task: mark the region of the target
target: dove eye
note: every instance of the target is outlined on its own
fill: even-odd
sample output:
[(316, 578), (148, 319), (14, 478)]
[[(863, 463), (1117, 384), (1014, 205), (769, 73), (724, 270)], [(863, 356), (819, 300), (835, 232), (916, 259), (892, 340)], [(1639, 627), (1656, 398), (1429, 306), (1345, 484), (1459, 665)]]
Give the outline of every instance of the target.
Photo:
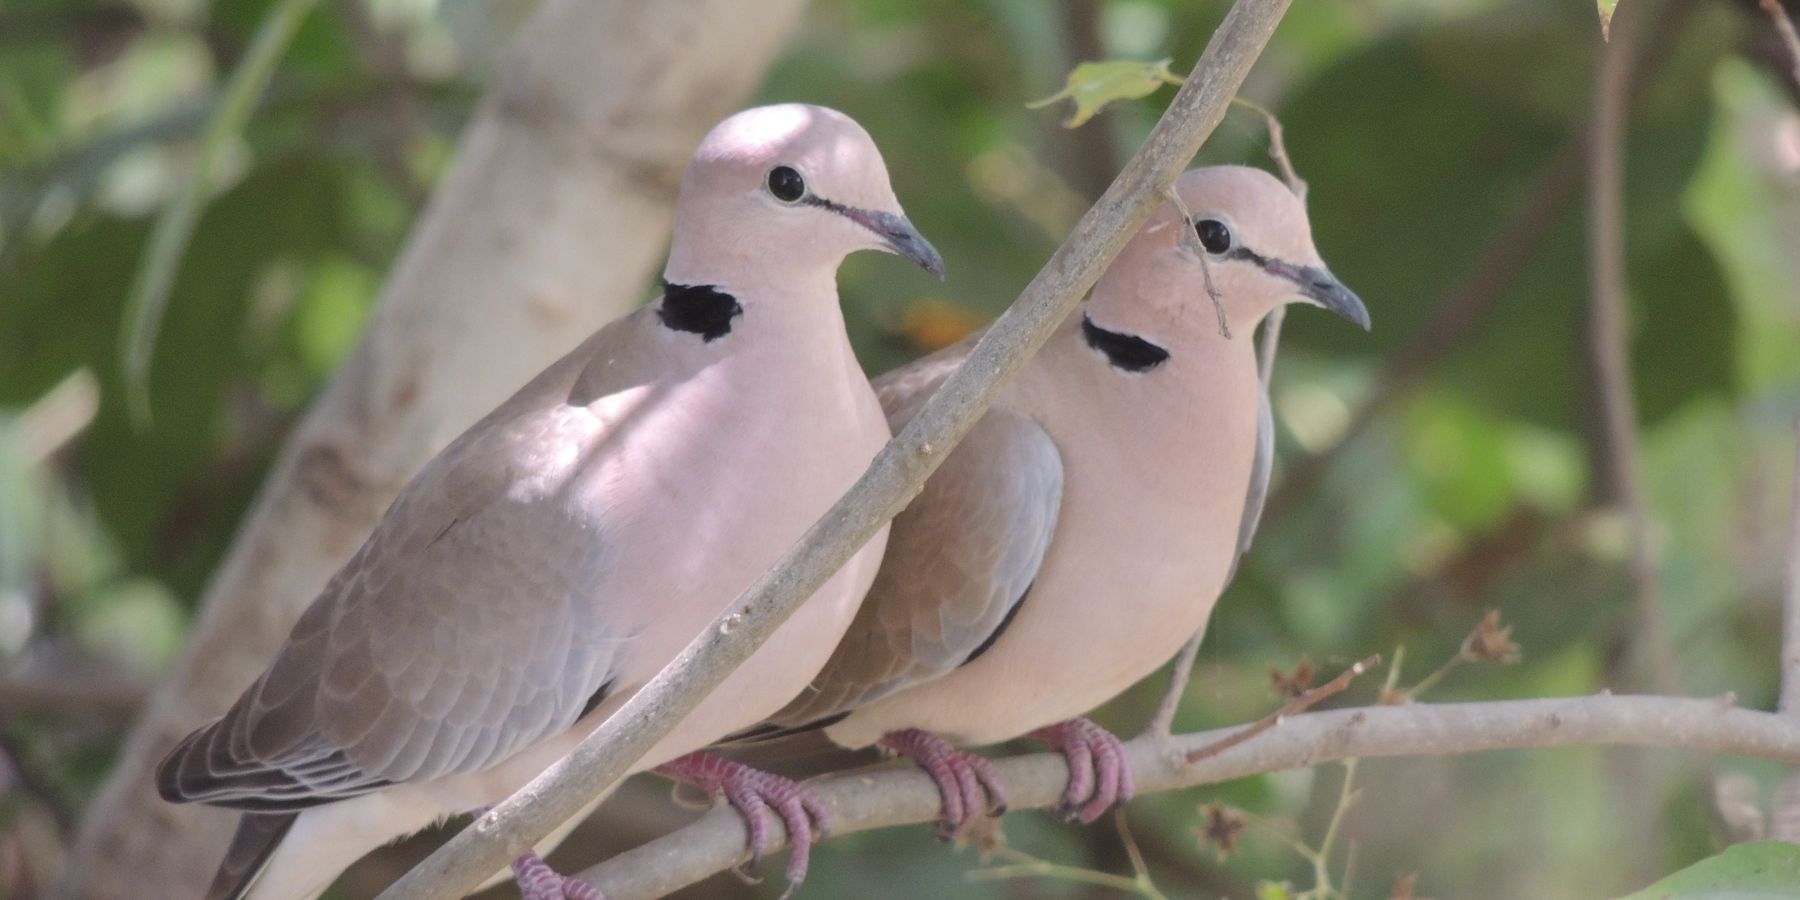
[(1230, 228), (1220, 220), (1208, 218), (1196, 221), (1194, 225), (1196, 235), (1207, 252), (1215, 255), (1222, 254), (1230, 250), (1233, 244), (1233, 237)]
[(791, 167), (783, 165), (771, 169), (767, 177), (767, 186), (770, 193), (777, 199), (785, 203), (793, 203), (801, 199), (806, 194), (806, 185), (801, 175)]

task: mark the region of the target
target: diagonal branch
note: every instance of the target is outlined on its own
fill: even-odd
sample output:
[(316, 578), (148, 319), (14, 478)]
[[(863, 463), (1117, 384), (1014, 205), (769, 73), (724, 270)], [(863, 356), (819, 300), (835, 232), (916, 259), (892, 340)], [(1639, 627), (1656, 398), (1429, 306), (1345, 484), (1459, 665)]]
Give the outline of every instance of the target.
[(462, 831), (381, 895), (382, 900), (451, 896), (472, 888), (625, 777), (632, 764), (754, 651), (781, 622), (908, 502), (1001, 389), (1071, 311), (1161, 200), (1161, 193), (1188, 164), (1215, 127), (1291, 0), (1236, 0), (1187, 80), (1137, 153), (1031, 283), (906, 429), (883, 449), (856, 485), (771, 569), (741, 595), (671, 663), (566, 757)]
[(1274, 728), (1286, 720), (1311, 708), (1326, 699), (1347, 689), (1355, 678), (1382, 663), (1382, 658), (1378, 653), (1359, 661), (1328, 682), (1293, 697), (1279, 709), (1218, 741), (1187, 751), (1182, 758), (1190, 764), (1221, 754)]
[[(1141, 796), (1352, 758), (1449, 755), (1489, 750), (1598, 745), (1678, 747), (1795, 763), (1800, 761), (1800, 718), (1737, 708), (1729, 700), (1599, 694), (1581, 697), (1471, 703), (1376, 706), (1307, 713), (1286, 719), (1256, 739), (1188, 765), (1174, 758), (1238, 734), (1242, 726), (1168, 738), (1146, 734), (1126, 743), (1127, 758)], [(664, 895), (747, 861), (745, 825), (733, 809), (721, 806), (683, 828), (583, 872), (580, 878), (602, 890), (610, 900), (646, 900)], [(879, 828), (932, 821), (939, 815), (939, 793), (929, 777), (913, 768), (835, 774), (808, 784), (831, 813), (832, 837)], [(1010, 809), (1049, 808), (1061, 802), (1069, 771), (1061, 754), (1038, 753), (997, 760), (995, 765), (1008, 787)], [(783, 830), (771, 819), (770, 838), (785, 841)]]

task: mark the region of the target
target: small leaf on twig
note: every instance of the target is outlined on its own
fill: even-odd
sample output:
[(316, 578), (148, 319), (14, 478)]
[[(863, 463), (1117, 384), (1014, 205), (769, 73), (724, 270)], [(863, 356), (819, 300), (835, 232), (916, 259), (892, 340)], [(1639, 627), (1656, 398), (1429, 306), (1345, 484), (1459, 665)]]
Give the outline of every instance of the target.
[(1247, 823), (1237, 811), (1218, 802), (1205, 805), (1201, 810), (1206, 822), (1195, 831), (1200, 835), (1202, 847), (1211, 846), (1216, 849), (1217, 857), (1220, 862), (1225, 861), (1236, 849), (1238, 835), (1246, 829)]
[(1603, 40), (1610, 41), (1610, 24), (1619, 0), (1597, 0), (1597, 4)]
[(1066, 128), (1080, 127), (1111, 102), (1145, 98), (1165, 84), (1179, 85), (1184, 80), (1170, 71), (1171, 60), (1166, 58), (1155, 62), (1115, 61), (1080, 64), (1070, 72), (1064, 88), (1056, 94), (1027, 104), (1027, 108), (1038, 109), (1067, 98), (1075, 103), (1075, 111), (1063, 124)]

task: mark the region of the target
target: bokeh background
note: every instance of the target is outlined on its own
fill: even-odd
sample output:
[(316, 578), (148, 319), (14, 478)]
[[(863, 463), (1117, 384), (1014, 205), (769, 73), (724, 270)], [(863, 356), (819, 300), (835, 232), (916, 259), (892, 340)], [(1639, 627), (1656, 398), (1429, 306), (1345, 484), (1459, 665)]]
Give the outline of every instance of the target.
[[(197, 602), (284, 436), (355, 342), (381, 283), (529, 3), (524, 0), (336, 0), (306, 19), (247, 128), (234, 138), (177, 276), (150, 383), (153, 424), (133, 425), (116, 348), (154, 217), (184, 189), (210, 103), (271, 5), (267, 0), (6, 0), (0, 3), (0, 898), (35, 896), (57, 874), (74, 825), (110, 765), (143, 694), (178, 654)], [(1484, 613), (1497, 609), (1523, 654), (1517, 664), (1458, 666), (1429, 692), (1436, 701), (1650, 689), (1628, 561), (1630, 525), (1610, 487), (1611, 446), (1597, 419), (1582, 155), (1600, 43), (1593, 4), (1566, 0), (1303, 0), (1288, 15), (1243, 92), (1280, 115), (1326, 261), (1368, 302), (1376, 327), (1367, 336), (1305, 308), (1290, 314), (1273, 387), (1280, 434), (1277, 488), (1256, 547), (1215, 613), (1177, 727), (1214, 727), (1259, 717), (1280, 703), (1269, 674), (1310, 659), (1324, 679), (1351, 660), (1404, 647), (1403, 686), (1449, 660)], [(1640, 3), (1642, 58), (1624, 158), (1632, 357), (1659, 596), (1674, 690), (1771, 707), (1800, 360), (1800, 117), (1784, 51), (1755, 2), (1662, 0)], [(1185, 71), (1226, 9), (1218, 0), (817, 0), (757, 95), (827, 104), (856, 116), (880, 142), (909, 215), (944, 252), (952, 278), (929, 284), (873, 253), (850, 259), (840, 278), (852, 339), (872, 374), (961, 337), (1007, 305), (1156, 120), (1170, 89), (1064, 130), (1065, 108), (1029, 109), (1083, 59), (1171, 59)], [(1778, 768), (1665, 753), (1571, 749), (1363, 763), (1330, 867), (1339, 891), (1383, 898), (1410, 872), (1420, 895), (1444, 897), (1616, 896), (1757, 832)], [(1196, 832), (1214, 800), (1248, 810), (1316, 846), (1338, 804), (1344, 768), (1333, 766), (1134, 800), (1127, 820), (1166, 897), (1250, 897), (1262, 881), (1312, 886), (1312, 866), (1266, 830), (1250, 827), (1225, 859)], [(835, 840), (817, 851), (805, 897), (1114, 897), (1120, 892), (1053, 876), (971, 881), (980, 854), (938, 844), (920, 827)], [(1004, 824), (1011, 847), (1059, 863), (1130, 875), (1120, 832), (1021, 812)], [(631, 789), (557, 859), (578, 865), (680, 818), (659, 786)], [(1238, 109), (1204, 149), (1201, 160), (1270, 166), (1263, 120)], [(358, 867), (337, 896), (367, 897), (430, 843), (429, 835)], [(1134, 733), (1161, 695), (1155, 678), (1099, 712), (1101, 722)], [(718, 878), (683, 897), (777, 896), (778, 876), (756, 889)], [(1380, 674), (1333, 702), (1372, 702)]]

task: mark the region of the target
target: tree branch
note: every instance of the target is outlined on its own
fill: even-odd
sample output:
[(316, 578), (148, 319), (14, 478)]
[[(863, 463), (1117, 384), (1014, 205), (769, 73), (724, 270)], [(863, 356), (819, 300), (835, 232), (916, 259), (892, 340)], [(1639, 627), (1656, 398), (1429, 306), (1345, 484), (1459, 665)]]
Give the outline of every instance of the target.
[(1788, 713), (1800, 713), (1800, 420), (1795, 427), (1797, 448), (1794, 475), (1792, 520), (1787, 548), (1783, 600), (1782, 655), (1780, 666), (1779, 710)]
[[(1800, 713), (1800, 421), (1796, 421), (1796, 444), (1792, 520), (1787, 548), (1782, 609), (1782, 631), (1778, 709), (1792, 717)], [(1800, 844), (1800, 772), (1787, 776), (1776, 794), (1773, 805), (1771, 836)]]
[(1636, 598), (1638, 630), (1634, 643), (1650, 682), (1658, 691), (1672, 691), (1675, 679), (1672, 651), (1662, 613), (1653, 523), (1643, 482), (1643, 463), (1630, 356), (1629, 290), (1626, 263), (1623, 166), (1636, 19), (1641, 10), (1630, 3), (1614, 16), (1612, 39), (1602, 45), (1594, 89), (1593, 118), (1588, 143), (1589, 181), (1588, 239), (1591, 299), (1588, 351), (1600, 403), (1601, 449), (1605, 455), (1606, 499), (1619, 504), (1629, 521), (1629, 570)]
[[(1586, 134), (1576, 134), (1566, 141), (1533, 178), (1531, 191), (1502, 225), (1494, 230), (1482, 251), (1436, 305), (1432, 318), (1383, 364), (1366, 399), (1349, 415), (1350, 426), (1332, 445), (1303, 458), (1288, 468), (1279, 488), (1272, 493), (1265, 514), (1274, 518), (1290, 504), (1309, 495), (1338, 455), (1376, 425), (1380, 413), (1411, 396), (1417, 386), (1485, 323), (1578, 195), (1582, 186)], [(1630, 102), (1635, 107), (1648, 91), (1657, 61), (1667, 58), (1695, 4), (1692, 0), (1671, 0), (1657, 9), (1655, 21), (1636, 58), (1647, 64), (1631, 66)]]
[[(1244, 726), (1167, 738), (1145, 735), (1126, 743), (1127, 756), (1140, 796), (1353, 758), (1450, 755), (1489, 750), (1601, 745), (1678, 747), (1800, 764), (1800, 718), (1737, 708), (1728, 700), (1602, 694), (1582, 697), (1450, 704), (1414, 704), (1343, 709), (1293, 716), (1254, 740), (1186, 766), (1177, 757), (1228, 738)], [(613, 900), (657, 898), (748, 860), (743, 819), (729, 806), (713, 809), (684, 828), (586, 870), (580, 877)], [(932, 821), (939, 816), (940, 797), (930, 778), (914, 768), (836, 774), (808, 784), (830, 812), (833, 837), (878, 828)], [(1037, 753), (997, 760), (995, 765), (1008, 787), (1010, 809), (1047, 808), (1060, 803), (1069, 772), (1061, 754)], [(768, 834), (776, 841), (786, 840), (782, 828), (772, 818)]]
[(856, 485), (770, 570), (764, 574), (674, 660), (562, 760), (466, 828), (380, 896), (385, 900), (450, 896), (472, 888), (624, 777), (632, 764), (754, 651), (757, 646), (910, 499), (1002, 388), (1075, 307), (1110, 262), (1161, 201), (1163, 191), (1186, 166), (1215, 127), (1291, 0), (1236, 0), (1185, 83), (1132, 160), (1018, 298), (901, 434), (886, 445)]
[(1796, 85), (1800, 87), (1800, 33), (1797, 33), (1794, 23), (1778, 0), (1761, 0), (1761, 5), (1770, 17), (1776, 30), (1788, 52), (1791, 66), (1790, 73)]

